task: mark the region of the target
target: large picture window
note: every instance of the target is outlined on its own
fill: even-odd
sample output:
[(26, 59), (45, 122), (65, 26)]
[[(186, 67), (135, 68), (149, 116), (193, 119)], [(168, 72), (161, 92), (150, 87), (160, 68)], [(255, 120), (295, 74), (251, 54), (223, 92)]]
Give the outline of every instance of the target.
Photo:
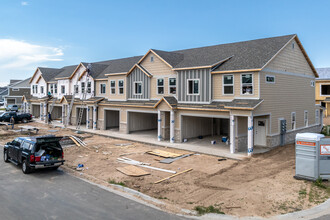
[(176, 94), (176, 78), (169, 78), (169, 94)]
[(119, 80), (118, 82), (119, 94), (124, 94), (124, 81), (123, 80)]
[(115, 93), (116, 89), (116, 81), (112, 80), (111, 82), (110, 80), (110, 90), (111, 94), (115, 94), (116, 92)]
[(142, 82), (134, 82), (134, 95), (142, 95)]
[(234, 93), (234, 76), (232, 75), (224, 75), (223, 78), (223, 94), (228, 95), (233, 95)]
[(197, 79), (188, 79), (187, 84), (187, 94), (190, 95), (198, 95), (199, 93), (199, 80)]
[(253, 94), (253, 78), (252, 74), (242, 74), (241, 77), (241, 82), (242, 86), (241, 93), (244, 95), (249, 95)]
[(158, 79), (157, 80), (157, 94), (164, 94), (164, 79), (162, 78)]

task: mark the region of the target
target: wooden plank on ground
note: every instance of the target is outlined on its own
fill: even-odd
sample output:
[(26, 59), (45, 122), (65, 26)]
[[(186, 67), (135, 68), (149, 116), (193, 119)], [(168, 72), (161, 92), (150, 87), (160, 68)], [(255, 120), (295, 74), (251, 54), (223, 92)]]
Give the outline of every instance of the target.
[(153, 183), (155, 184), (159, 183), (174, 177), (179, 175), (190, 171), (194, 169), (191, 168), (190, 169), (180, 172), (165, 178), (155, 182)]
[(179, 154), (170, 152), (157, 149), (156, 150), (145, 152), (149, 154), (158, 156), (166, 158), (173, 158), (178, 157), (183, 155), (184, 154)]
[(126, 175), (131, 176), (138, 177), (146, 175), (149, 175), (150, 173), (145, 171), (142, 169), (133, 165), (130, 165), (128, 166), (116, 168), (119, 172), (121, 172)]
[(70, 136), (69, 138), (78, 146), (81, 146), (74, 138)]

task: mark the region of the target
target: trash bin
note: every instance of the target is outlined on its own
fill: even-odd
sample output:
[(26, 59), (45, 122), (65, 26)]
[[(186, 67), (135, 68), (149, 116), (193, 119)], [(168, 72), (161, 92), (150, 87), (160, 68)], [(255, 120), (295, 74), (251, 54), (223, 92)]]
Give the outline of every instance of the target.
[(296, 167), (295, 178), (311, 180), (315, 180), (319, 178), (326, 179), (330, 179), (330, 138), (324, 138), (324, 135), (320, 134), (312, 133), (298, 133), (296, 136), (296, 144), (295, 149), (296, 163)]

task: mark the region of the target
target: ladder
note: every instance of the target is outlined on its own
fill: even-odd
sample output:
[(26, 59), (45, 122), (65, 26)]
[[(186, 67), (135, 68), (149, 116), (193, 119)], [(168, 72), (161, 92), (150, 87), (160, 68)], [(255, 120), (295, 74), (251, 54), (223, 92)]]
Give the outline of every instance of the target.
[[(83, 114), (85, 107), (84, 100), (86, 100), (86, 98), (88, 90), (88, 74), (86, 74), (86, 77), (84, 85), (84, 91), (82, 95), (83, 95), (81, 99), (81, 106), (80, 104), (78, 119), (76, 125), (76, 130), (80, 130)], [(88, 114), (88, 112), (86, 109), (86, 114)], [(87, 121), (86, 122), (87, 124)]]
[(50, 111), (49, 109), (50, 114), (51, 114), (54, 108), (55, 103), (56, 99), (56, 98), (53, 97), (52, 103), (50, 107)]
[(78, 85), (78, 81), (77, 80), (75, 87), (74, 85), (74, 90), (72, 94), (72, 98), (70, 103), (69, 108), (67, 112), (66, 119), (65, 127), (69, 124), (70, 119), (73, 105), (74, 104), (75, 94), (75, 90)]

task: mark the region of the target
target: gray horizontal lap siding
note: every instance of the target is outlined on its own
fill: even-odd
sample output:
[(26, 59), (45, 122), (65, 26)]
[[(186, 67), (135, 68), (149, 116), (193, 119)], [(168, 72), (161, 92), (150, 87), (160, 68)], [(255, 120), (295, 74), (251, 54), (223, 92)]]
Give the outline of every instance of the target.
[[(211, 96), (210, 92), (211, 82), (211, 76), (210, 69), (197, 69), (193, 70), (185, 70), (177, 71), (178, 75), (178, 101), (181, 102), (210, 102)], [(199, 79), (199, 95), (188, 95), (187, 89), (187, 85), (188, 79)]]
[[(150, 97), (150, 78), (142, 71), (138, 68), (135, 68), (132, 73), (128, 75), (127, 80), (128, 99), (149, 99)], [(141, 81), (142, 83), (142, 95), (134, 95), (134, 82), (138, 82), (136, 81)]]

